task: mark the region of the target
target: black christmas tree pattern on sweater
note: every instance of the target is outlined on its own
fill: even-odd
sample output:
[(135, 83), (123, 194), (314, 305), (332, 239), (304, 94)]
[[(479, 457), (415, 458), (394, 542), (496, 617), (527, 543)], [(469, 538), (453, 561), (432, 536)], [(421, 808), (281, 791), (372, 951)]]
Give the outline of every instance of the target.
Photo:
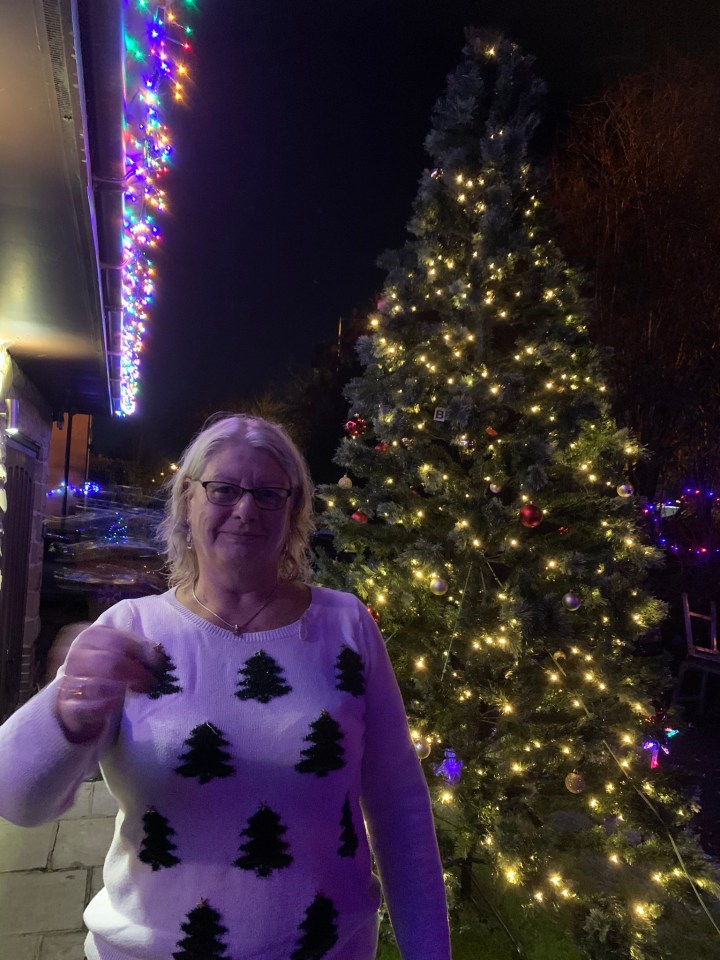
[(334, 770), (340, 769), (345, 766), (344, 749), (341, 742), (344, 737), (341, 727), (326, 711), (322, 711), (319, 717), (310, 724), (310, 731), (303, 740), (312, 744), (301, 753), (304, 758), (296, 764), (295, 768), (298, 772), (313, 774), (317, 777), (324, 777)]
[(342, 857), (354, 857), (359, 844), (359, 839), (352, 818), (352, 813), (348, 794), (343, 805), (340, 820), (340, 845), (337, 851), (338, 855)]
[(222, 924), (220, 913), (209, 905), (206, 899), (202, 899), (196, 908), (187, 913), (187, 921), (181, 924), (181, 929), (187, 936), (177, 941), (177, 945), (180, 949), (172, 954), (174, 960), (227, 960), (227, 947), (220, 937), (227, 932), (227, 928)]
[(177, 684), (178, 678), (172, 673), (178, 669), (171, 658), (165, 651), (162, 644), (156, 643), (155, 648), (159, 656), (159, 663), (151, 671), (155, 682), (153, 687), (146, 695), (152, 699), (158, 699), (162, 696), (182, 692), (182, 687)]
[[(232, 861), (234, 867), (264, 879), (289, 868), (294, 861), (286, 835), (288, 831), (279, 814), (265, 803), (261, 803), (241, 832), (237, 858)], [(230, 753), (224, 749), (230, 745), (220, 729), (208, 721), (193, 728), (185, 742), (175, 772), (203, 784), (235, 774)], [(171, 955), (175, 960), (229, 960), (224, 936), (228, 931), (219, 912), (203, 898), (180, 925), (183, 935), (177, 942), (178, 950)], [(346, 766), (343, 729), (326, 709), (310, 725), (303, 742), (308, 743), (295, 767), (296, 772), (322, 778)], [(295, 948), (288, 960), (322, 960), (338, 942), (338, 912), (330, 898), (318, 891), (299, 924)], [(264, 704), (293, 693), (282, 666), (263, 650), (258, 650), (238, 671), (238, 680), (234, 696), (241, 701), (254, 701)], [(173, 840), (175, 833), (167, 819), (151, 807), (142, 819), (145, 831), (139, 858), (155, 871), (180, 863)], [(357, 698), (365, 695), (366, 687), (363, 658), (355, 651), (344, 644), (335, 661), (335, 688)], [(360, 843), (353, 819), (350, 798), (347, 794), (338, 817), (338, 857), (354, 858)], [(162, 662), (155, 672), (157, 684), (150, 695), (154, 698), (183, 691), (174, 672), (178, 668), (162, 649)]]
[(365, 694), (365, 682), (363, 661), (361, 656), (348, 646), (343, 645), (342, 649), (336, 660), (335, 666), (337, 677), (337, 689), (349, 693), (356, 698)]
[(253, 699), (265, 704), (276, 698), (284, 696), (290, 693), (293, 687), (287, 684), (282, 668), (275, 659), (267, 654), (263, 650), (259, 651), (247, 660), (245, 664), (238, 672), (243, 678), (238, 684), (235, 696), (244, 701)]
[(278, 814), (265, 804), (261, 804), (257, 812), (249, 818), (247, 825), (241, 835), (249, 839), (239, 847), (244, 854), (234, 861), (234, 866), (250, 871), (254, 870), (258, 877), (269, 877), (273, 871), (288, 867), (294, 859), (288, 852), (289, 844), (282, 838), (288, 829), (282, 822)]
[(229, 744), (220, 731), (209, 722), (194, 727), (185, 743), (189, 749), (178, 758), (185, 762), (175, 769), (176, 773), (189, 778), (197, 778), (200, 784), (205, 784), (216, 778), (228, 777), (235, 773), (234, 767), (228, 762), (230, 755), (221, 748)]
[(138, 855), (140, 860), (152, 867), (153, 871), (171, 867), (181, 862), (173, 853), (177, 846), (170, 838), (176, 834), (167, 819), (151, 807), (143, 817), (143, 823), (145, 832), (140, 851)]
[(330, 899), (318, 892), (315, 898), (306, 911), (304, 920), (300, 923), (299, 928), (302, 932), (291, 955), (291, 960), (319, 960), (328, 953), (337, 942), (338, 936), (336, 921), (338, 913)]

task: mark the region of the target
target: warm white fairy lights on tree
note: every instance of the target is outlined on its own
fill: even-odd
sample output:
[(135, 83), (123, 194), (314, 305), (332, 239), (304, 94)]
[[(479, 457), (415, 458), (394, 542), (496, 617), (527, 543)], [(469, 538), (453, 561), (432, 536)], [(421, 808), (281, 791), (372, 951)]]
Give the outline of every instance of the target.
[(638, 656), (634, 641), (662, 618), (662, 606), (643, 590), (644, 573), (659, 557), (639, 532), (626, 467), (640, 451), (611, 418), (600, 356), (589, 341), (578, 282), (549, 237), (528, 151), (542, 89), (529, 58), (506, 39), (473, 33), (436, 109), (426, 146), (433, 163), (421, 180), (406, 247), (384, 260), (389, 274), (368, 335), (359, 342), (366, 373), (348, 387), (352, 418), (336, 460), (347, 476), (324, 496), (339, 558), (321, 563), (320, 580), (359, 593), (379, 619), (404, 692), (410, 720), (428, 774), (452, 894), (474, 869), (476, 877), (493, 875), (495, 899), (514, 898), (530, 918), (553, 917), (584, 958), (679, 958), (711, 941), (720, 950), (720, 929), (706, 902), (717, 889), (712, 868), (685, 828), (693, 808), (662, 763), (652, 769), (645, 744), (667, 745), (667, 722), (653, 700), (665, 678), (655, 662)]

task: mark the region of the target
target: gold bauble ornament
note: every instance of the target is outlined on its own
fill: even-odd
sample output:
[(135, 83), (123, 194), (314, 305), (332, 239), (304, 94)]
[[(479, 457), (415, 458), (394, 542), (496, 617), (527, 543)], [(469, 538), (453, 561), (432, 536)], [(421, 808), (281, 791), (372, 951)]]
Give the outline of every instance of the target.
[(564, 782), (567, 790), (573, 794), (581, 794), (586, 788), (586, 783), (582, 775), (576, 771), (573, 771), (567, 775)]
[(348, 489), (352, 488), (353, 484), (351, 478), (345, 473), (338, 481), (338, 486), (342, 489)]

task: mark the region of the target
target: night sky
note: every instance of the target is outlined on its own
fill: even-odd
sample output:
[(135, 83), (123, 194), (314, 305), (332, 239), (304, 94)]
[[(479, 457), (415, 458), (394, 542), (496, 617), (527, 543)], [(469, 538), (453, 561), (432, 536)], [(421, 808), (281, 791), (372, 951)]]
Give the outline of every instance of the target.
[(256, 395), (310, 361), (317, 343), (333, 341), (339, 317), (367, 306), (384, 281), (374, 261), (386, 249), (400, 246), (425, 158), (422, 147), (434, 103), (459, 59), (465, 25), (499, 27), (533, 56), (550, 92), (543, 139), (548, 149), (562, 134), (570, 108), (599, 93), (608, 80), (646, 65), (671, 48), (690, 54), (720, 50), (720, 5), (714, 0), (283, 0), (200, 0), (186, 108), (172, 111), (168, 121), (175, 132), (176, 165), (166, 180), (170, 209), (158, 264), (158, 288), (143, 358), (139, 414), (123, 421), (95, 420), (94, 452), (127, 457), (177, 457), (197, 423), (197, 415)]

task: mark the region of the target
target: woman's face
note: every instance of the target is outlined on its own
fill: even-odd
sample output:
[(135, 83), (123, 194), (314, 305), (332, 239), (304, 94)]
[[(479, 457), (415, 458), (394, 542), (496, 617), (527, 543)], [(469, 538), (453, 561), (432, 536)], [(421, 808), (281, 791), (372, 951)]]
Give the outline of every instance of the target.
[[(212, 575), (212, 571), (251, 567), (254, 572), (276, 573), (280, 557), (289, 535), (291, 503), (290, 497), (278, 511), (258, 508), (251, 494), (244, 494), (235, 505), (225, 506), (210, 503), (200, 482), (188, 481), (188, 518), (200, 574)], [(282, 467), (270, 454), (252, 447), (245, 441), (230, 442), (224, 445), (209, 458), (198, 480), (223, 482), (249, 489), (264, 487), (291, 488), (290, 480)]]

